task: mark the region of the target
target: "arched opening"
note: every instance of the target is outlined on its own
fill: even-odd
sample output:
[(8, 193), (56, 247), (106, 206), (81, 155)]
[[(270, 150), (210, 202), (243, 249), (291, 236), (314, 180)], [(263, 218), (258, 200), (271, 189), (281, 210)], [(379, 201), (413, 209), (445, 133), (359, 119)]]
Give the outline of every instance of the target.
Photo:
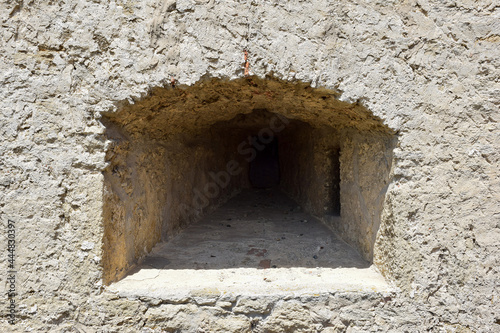
[(390, 178), (394, 133), (362, 106), (338, 101), (334, 91), (312, 88), (306, 84), (251, 77), (233, 81), (208, 80), (191, 87), (161, 88), (152, 91), (150, 96), (132, 104), (123, 105), (118, 112), (102, 115), (111, 142), (107, 156), (109, 165), (105, 172), (104, 241), (103, 265), (106, 283), (119, 280), (135, 267), (148, 267), (171, 269), (192, 269), (326, 267), (368, 267), (371, 262), (385, 194)]

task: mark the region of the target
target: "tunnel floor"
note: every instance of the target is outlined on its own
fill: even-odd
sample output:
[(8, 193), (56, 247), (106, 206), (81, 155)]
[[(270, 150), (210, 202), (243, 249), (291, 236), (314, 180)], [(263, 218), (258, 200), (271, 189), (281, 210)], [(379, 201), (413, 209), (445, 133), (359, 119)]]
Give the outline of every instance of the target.
[(170, 241), (157, 245), (138, 267), (124, 279), (110, 286), (110, 290), (126, 296), (145, 296), (171, 299), (175, 295), (183, 294), (188, 298), (189, 292), (200, 288), (235, 293), (259, 293), (308, 292), (317, 293), (319, 289), (354, 290), (384, 290), (388, 287), (381, 275), (352, 248), (344, 242), (318, 220), (305, 212), (293, 201), (276, 189), (253, 189), (244, 191), (198, 222), (191, 225)]

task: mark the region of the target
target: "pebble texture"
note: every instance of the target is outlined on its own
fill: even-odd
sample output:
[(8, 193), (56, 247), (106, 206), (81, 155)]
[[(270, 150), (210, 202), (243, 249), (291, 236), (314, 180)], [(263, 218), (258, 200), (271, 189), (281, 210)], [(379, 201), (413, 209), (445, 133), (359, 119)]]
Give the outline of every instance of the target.
[[(158, 0), (134, 1), (0, 1), (0, 218), (5, 230), (8, 218), (17, 222), (17, 325), (7, 324), (7, 300), (0, 299), (1, 331), (110, 332), (218, 332), (357, 332), (374, 331), (497, 332), (500, 328), (499, 269), (500, 265), (499, 80), (500, 6), (494, 1), (453, 0), (363, 1), (274, 1)], [(173, 77), (178, 88), (211, 79), (231, 80), (242, 78), (245, 70), (244, 49), (248, 50), (250, 74), (263, 78), (268, 76), (285, 81), (301, 81), (311, 86), (337, 91), (340, 101), (360, 104), (399, 135), (392, 159), (393, 179), (388, 187), (374, 252), (374, 263), (400, 291), (392, 295), (331, 292), (328, 296), (282, 299), (231, 299), (212, 304), (165, 304), (157, 300), (131, 300), (112, 295), (103, 288), (103, 174), (109, 142), (100, 119), (103, 113), (110, 114), (149, 96), (154, 88), (171, 86)], [(6, 272), (6, 233), (1, 234), (0, 272)], [(6, 288), (6, 273), (0, 274), (0, 288)]]

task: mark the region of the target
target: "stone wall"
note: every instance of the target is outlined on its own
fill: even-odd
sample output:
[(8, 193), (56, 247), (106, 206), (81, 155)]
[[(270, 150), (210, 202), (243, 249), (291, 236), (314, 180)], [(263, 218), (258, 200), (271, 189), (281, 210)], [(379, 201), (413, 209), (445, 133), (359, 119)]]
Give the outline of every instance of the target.
[[(0, 141), (0, 218), (6, 231), (9, 219), (16, 224), (16, 249), (15, 253), (17, 324), (8, 325), (8, 299), (0, 299), (3, 330), (118, 332), (194, 330), (196, 326), (206, 331), (402, 331), (497, 332), (500, 326), (498, 285), (500, 252), (499, 107), (499, 7), (492, 1), (268, 1), (163, 0), (133, 1), (0, 1)], [(368, 111), (364, 124), (372, 116), (398, 135), (392, 156), (386, 156), (394, 176), (388, 185), (375, 244), (374, 263), (400, 291), (390, 295), (370, 294), (355, 301), (357, 293), (338, 298), (334, 292), (322, 300), (298, 297), (290, 300), (246, 300), (246, 309), (234, 299), (220, 304), (159, 304), (153, 300), (126, 300), (108, 293), (103, 286), (108, 259), (104, 245), (116, 236), (115, 246), (128, 246), (126, 236), (108, 232), (104, 221), (111, 215), (127, 214), (126, 207), (114, 211), (107, 206), (110, 192), (106, 184), (113, 149), (130, 149), (131, 156), (148, 155), (142, 162), (124, 159), (121, 163), (144, 163), (154, 169), (154, 157), (168, 150), (148, 144), (149, 150), (122, 146), (111, 140), (101, 120), (128, 112), (140, 116), (141, 103), (154, 102), (156, 88), (179, 91), (217, 79), (230, 85), (245, 73), (244, 49), (248, 51), (250, 75), (276, 82), (337, 92), (319, 108), (353, 103)], [(151, 192), (149, 186), (165, 179), (163, 174), (143, 173), (143, 203), (168, 200), (165, 193)], [(293, 102), (302, 92), (292, 89), (280, 96), (283, 114), (292, 119)], [(122, 264), (148, 250), (143, 248), (121, 249), (124, 257), (116, 258)], [(0, 236), (2, 255), (0, 271), (7, 272), (7, 231)], [(148, 212), (140, 218), (150, 228), (165, 211)], [(154, 229), (152, 242), (168, 234), (168, 229)], [(0, 282), (4, 296), (8, 289), (7, 274), (1, 273)], [(301, 112), (302, 120), (309, 121), (315, 112)], [(244, 104), (233, 104), (233, 111), (248, 109)], [(357, 149), (364, 149), (362, 139)]]

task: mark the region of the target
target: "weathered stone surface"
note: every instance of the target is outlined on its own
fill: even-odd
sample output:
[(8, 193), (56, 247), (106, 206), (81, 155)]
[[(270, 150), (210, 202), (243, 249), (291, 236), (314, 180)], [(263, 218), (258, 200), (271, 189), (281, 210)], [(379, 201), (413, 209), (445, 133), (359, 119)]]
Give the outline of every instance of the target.
[[(7, 323), (7, 299), (1, 297), (1, 331), (157, 332), (166, 331), (253, 331), (377, 331), (494, 332), (500, 329), (499, 272), (500, 262), (499, 93), (499, 33), (500, 7), (493, 1), (419, 1), (218, 1), (212, 0), (182, 1), (0, 1), (0, 218), (5, 231), (8, 220), (16, 221), (17, 323), (12, 326)], [(289, 300), (273, 303), (269, 312), (249, 317), (215, 305), (174, 304), (153, 305), (139, 300), (118, 299), (103, 289), (106, 255), (103, 246), (107, 239), (123, 236), (104, 232), (103, 208), (107, 200), (103, 191), (108, 145), (101, 113), (113, 114), (133, 103), (147, 101), (153, 89), (170, 87), (173, 77), (179, 90), (215, 78), (224, 82), (244, 77), (244, 49), (248, 50), (251, 74), (338, 92), (338, 101), (360, 104), (397, 134), (398, 143), (393, 152), (390, 178), (373, 251), (374, 263), (401, 291), (389, 299), (378, 295), (334, 295), (328, 300)], [(5, 232), (0, 235), (0, 272), (7, 272)], [(116, 241), (116, 261), (126, 266), (129, 258)], [(314, 306), (332, 309), (331, 317), (311, 313)], [(6, 295), (6, 273), (0, 274), (1, 295)], [(132, 257), (150, 249), (134, 248)], [(175, 311), (180, 318), (162, 321)]]

